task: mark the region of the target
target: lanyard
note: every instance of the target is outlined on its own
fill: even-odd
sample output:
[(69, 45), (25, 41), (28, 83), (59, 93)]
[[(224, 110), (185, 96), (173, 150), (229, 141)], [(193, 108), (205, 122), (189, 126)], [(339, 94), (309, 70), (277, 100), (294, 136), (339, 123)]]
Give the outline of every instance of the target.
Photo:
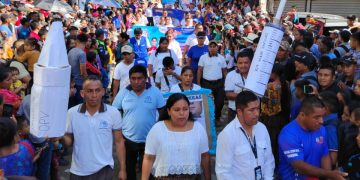
[(251, 147), (251, 148), (257, 162), (258, 157), (257, 153), (256, 142), (255, 135), (254, 138), (254, 144), (251, 143), (250, 138), (251, 137), (248, 137), (246, 133), (243, 129), (244, 128), (240, 128), (243, 133), (248, 141)]

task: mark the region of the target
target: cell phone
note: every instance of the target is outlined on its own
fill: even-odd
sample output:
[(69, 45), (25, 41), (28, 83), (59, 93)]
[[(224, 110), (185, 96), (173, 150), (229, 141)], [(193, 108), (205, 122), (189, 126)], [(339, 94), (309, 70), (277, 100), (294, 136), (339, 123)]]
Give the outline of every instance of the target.
[(4, 104), (3, 107), (3, 115), (2, 113), (3, 117), (11, 117), (13, 114), (13, 105), (8, 104)]
[(314, 92), (312, 91), (314, 91), (312, 86), (308, 85), (304, 85), (304, 88), (303, 89), (305, 94), (310, 94)]

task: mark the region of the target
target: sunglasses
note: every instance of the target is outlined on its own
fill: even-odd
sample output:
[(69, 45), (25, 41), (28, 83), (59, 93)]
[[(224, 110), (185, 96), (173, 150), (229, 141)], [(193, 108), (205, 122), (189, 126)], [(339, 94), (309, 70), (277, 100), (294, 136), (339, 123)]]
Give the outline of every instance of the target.
[(124, 56), (130, 55), (130, 53), (129, 53), (125, 52), (121, 54)]

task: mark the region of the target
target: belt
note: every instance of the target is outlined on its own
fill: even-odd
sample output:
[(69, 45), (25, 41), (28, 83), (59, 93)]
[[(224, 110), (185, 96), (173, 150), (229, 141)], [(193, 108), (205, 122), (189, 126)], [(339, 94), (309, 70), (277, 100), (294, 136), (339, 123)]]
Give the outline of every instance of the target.
[(213, 84), (222, 82), (222, 79), (214, 80), (207, 80), (203, 78), (202, 79), (203, 81), (208, 83), (212, 83)]
[(178, 175), (174, 174), (176, 175), (170, 174), (172, 175), (157, 177), (155, 177), (155, 180), (175, 180), (179, 179), (180, 180), (180, 179), (195, 180), (201, 179), (201, 176), (198, 174), (194, 174), (190, 175), (186, 174), (180, 174)]

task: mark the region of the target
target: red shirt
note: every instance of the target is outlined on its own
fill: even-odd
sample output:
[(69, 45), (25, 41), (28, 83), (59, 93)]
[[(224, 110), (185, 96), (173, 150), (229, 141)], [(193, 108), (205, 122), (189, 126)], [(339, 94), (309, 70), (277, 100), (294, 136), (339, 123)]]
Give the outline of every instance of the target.
[(40, 36), (36, 33), (33, 31), (31, 31), (29, 36), (30, 38), (34, 38), (39, 41), (40, 40)]

